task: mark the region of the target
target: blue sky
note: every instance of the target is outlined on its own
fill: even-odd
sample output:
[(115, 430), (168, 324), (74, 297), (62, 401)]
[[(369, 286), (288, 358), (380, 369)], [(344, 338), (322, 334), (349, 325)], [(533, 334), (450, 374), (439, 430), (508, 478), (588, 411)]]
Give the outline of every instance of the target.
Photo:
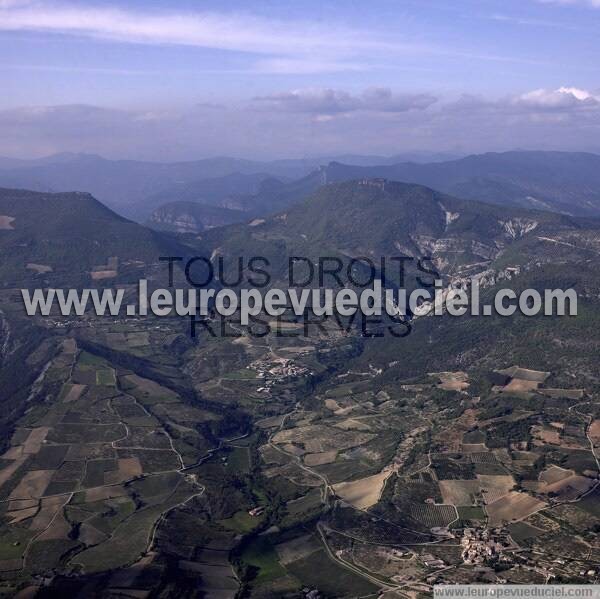
[(6, 131), (0, 149), (4, 155), (39, 155), (54, 151), (92, 151), (119, 156), (176, 159), (221, 153), (270, 157), (339, 152), (390, 153), (414, 150), (475, 151), (529, 147), (600, 149), (599, 129), (600, 81), (600, 0), (377, 0), (371, 3), (344, 0), (236, 2), (182, 1), (77, 2), (66, 0), (0, 0), (0, 67), (4, 84), (0, 100), (0, 127)]

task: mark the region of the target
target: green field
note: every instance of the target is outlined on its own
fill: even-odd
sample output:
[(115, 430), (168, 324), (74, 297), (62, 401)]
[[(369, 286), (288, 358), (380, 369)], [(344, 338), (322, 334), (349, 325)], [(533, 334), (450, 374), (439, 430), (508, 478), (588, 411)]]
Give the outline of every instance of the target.
[(479, 506), (459, 506), (457, 508), (460, 519), (465, 521), (472, 520), (485, 520), (487, 517), (483, 508)]
[(273, 544), (267, 537), (256, 537), (244, 550), (241, 555), (243, 563), (258, 569), (258, 573), (253, 582), (260, 584), (279, 578), (285, 575), (286, 571), (278, 561), (278, 557)]
[(100, 369), (96, 371), (96, 385), (115, 386), (116, 384), (116, 379), (114, 369)]
[(300, 580), (303, 585), (317, 588), (328, 597), (355, 597), (377, 592), (377, 587), (363, 578), (336, 564), (330, 560), (324, 549), (312, 553), (308, 557), (296, 561), (286, 566), (287, 570)]
[(250, 516), (245, 510), (240, 510), (231, 517), (218, 522), (225, 528), (242, 534), (251, 532), (263, 521), (264, 515), (256, 517)]

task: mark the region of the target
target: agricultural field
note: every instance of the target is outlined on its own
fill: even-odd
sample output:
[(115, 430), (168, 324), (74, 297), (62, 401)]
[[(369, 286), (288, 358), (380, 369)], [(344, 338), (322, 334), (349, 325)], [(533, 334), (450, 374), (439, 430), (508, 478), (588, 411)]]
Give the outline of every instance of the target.
[(95, 588), (112, 588), (115, 594), (143, 597), (165, 576), (172, 594), (185, 597), (198, 588), (205, 595), (233, 599), (240, 590), (250, 597), (304, 597), (303, 589), (318, 590), (324, 597), (389, 596), (414, 596), (430, 592), (433, 582), (489, 581), (505, 570), (515, 580), (534, 580), (522, 563), (550, 572), (566, 534), (574, 538), (565, 550), (571, 560), (559, 568), (565, 577), (593, 567), (597, 556), (589, 526), (600, 525), (597, 497), (598, 467), (595, 451), (598, 415), (585, 407), (593, 395), (564, 388), (556, 374), (522, 367), (442, 370), (405, 380), (398, 365), (379, 368), (354, 362), (356, 349), (345, 336), (316, 336), (309, 344), (284, 338), (236, 336), (232, 325), (230, 338), (204, 336), (192, 344), (177, 323), (158, 319), (153, 323), (112, 322), (63, 335), (25, 411), (16, 421), (0, 460), (0, 580), (22, 590), (33, 577), (52, 574), (51, 590), (67, 597), (78, 579)]
[(160, 415), (155, 415), (163, 393), (172, 403), (182, 400), (155, 384), (144, 386), (144, 378), (131, 379), (132, 375), (98, 356), (78, 348), (73, 339), (67, 339), (47, 370), (49, 393), (56, 393), (57, 400), (40, 402), (22, 418), (2, 458), (0, 493), (3, 501), (4, 538), (15, 538), (12, 551), (1, 553), (0, 571), (19, 578), (51, 568), (81, 574), (109, 571), (137, 564), (152, 548), (157, 525), (167, 512), (202, 495), (204, 489), (194, 474), (185, 472), (184, 453), (177, 449), (185, 442), (170, 435), (171, 424)]

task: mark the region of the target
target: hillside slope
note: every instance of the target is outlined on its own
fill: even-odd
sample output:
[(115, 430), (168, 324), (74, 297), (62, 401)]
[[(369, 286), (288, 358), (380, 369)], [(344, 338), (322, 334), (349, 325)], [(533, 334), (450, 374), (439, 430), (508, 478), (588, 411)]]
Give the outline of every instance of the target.
[(161, 255), (185, 255), (187, 250), (174, 240), (130, 221), (116, 214), (87, 193), (68, 193), (52, 194), (0, 188), (0, 249), (4, 258), (0, 267), (0, 280), (4, 288), (32, 280), (43, 281), (84, 283), (93, 281), (118, 280), (128, 275), (140, 274), (157, 262)]
[[(271, 176), (301, 177), (308, 171), (300, 165), (258, 162), (224, 157), (218, 157), (188, 162), (160, 163), (126, 160), (109, 160), (96, 155), (80, 154), (65, 154), (32, 161), (0, 161), (0, 187), (22, 188), (46, 192), (83, 191), (91, 193), (101, 201), (126, 216), (137, 217), (141, 214), (145, 219), (149, 211), (143, 209), (147, 199), (164, 191), (168, 194), (154, 201), (150, 200), (150, 209), (168, 201), (191, 198), (176, 196), (181, 190), (199, 188), (211, 188), (211, 180), (234, 174), (249, 175), (266, 172)], [(253, 193), (255, 182), (251, 177), (247, 182), (241, 180), (239, 193)], [(205, 179), (210, 179), (207, 184), (199, 183)], [(227, 179), (220, 185), (227, 187)]]
[[(202, 239), (215, 250), (233, 256), (237, 254), (270, 256), (283, 272), (286, 255), (306, 256), (316, 260), (321, 256), (369, 257), (377, 263), (382, 257), (407, 256), (415, 258), (431, 257), (439, 272), (451, 275), (483, 270), (518, 243), (527, 256), (547, 253), (547, 249), (531, 242), (528, 246), (523, 240), (542, 238), (552, 239), (562, 233), (579, 234), (585, 223), (575, 218), (550, 212), (501, 207), (474, 201), (461, 200), (423, 186), (376, 179), (366, 179), (323, 186), (307, 199), (283, 212), (247, 225), (235, 225), (207, 232)], [(550, 244), (553, 252), (556, 244)]]
[(588, 153), (542, 152), (526, 152), (486, 153), (446, 162), (425, 164), (405, 163), (364, 167), (357, 167), (332, 162), (324, 169), (327, 183), (367, 177), (382, 177), (394, 180), (422, 184), (464, 198), (499, 204), (554, 211), (577, 215), (600, 215), (600, 156)]
[(147, 222), (148, 226), (156, 230), (180, 233), (198, 233), (210, 228), (246, 221), (249, 215), (243, 211), (188, 201), (177, 201), (165, 204), (154, 210)]

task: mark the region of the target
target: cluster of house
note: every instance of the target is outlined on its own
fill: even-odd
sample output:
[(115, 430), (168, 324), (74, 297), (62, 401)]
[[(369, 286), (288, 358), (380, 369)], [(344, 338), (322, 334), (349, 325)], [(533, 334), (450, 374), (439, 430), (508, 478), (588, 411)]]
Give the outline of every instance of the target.
[(498, 557), (502, 549), (502, 545), (493, 539), (488, 529), (481, 530), (466, 528), (465, 527), (461, 541), (463, 562), (468, 565), (480, 565), (495, 559)]
[(257, 372), (256, 377), (264, 381), (264, 384), (257, 389), (258, 392), (268, 392), (276, 383), (286, 379), (291, 379), (312, 373), (308, 369), (295, 363), (291, 359), (285, 358), (277, 357), (270, 360), (256, 360), (246, 367)]

